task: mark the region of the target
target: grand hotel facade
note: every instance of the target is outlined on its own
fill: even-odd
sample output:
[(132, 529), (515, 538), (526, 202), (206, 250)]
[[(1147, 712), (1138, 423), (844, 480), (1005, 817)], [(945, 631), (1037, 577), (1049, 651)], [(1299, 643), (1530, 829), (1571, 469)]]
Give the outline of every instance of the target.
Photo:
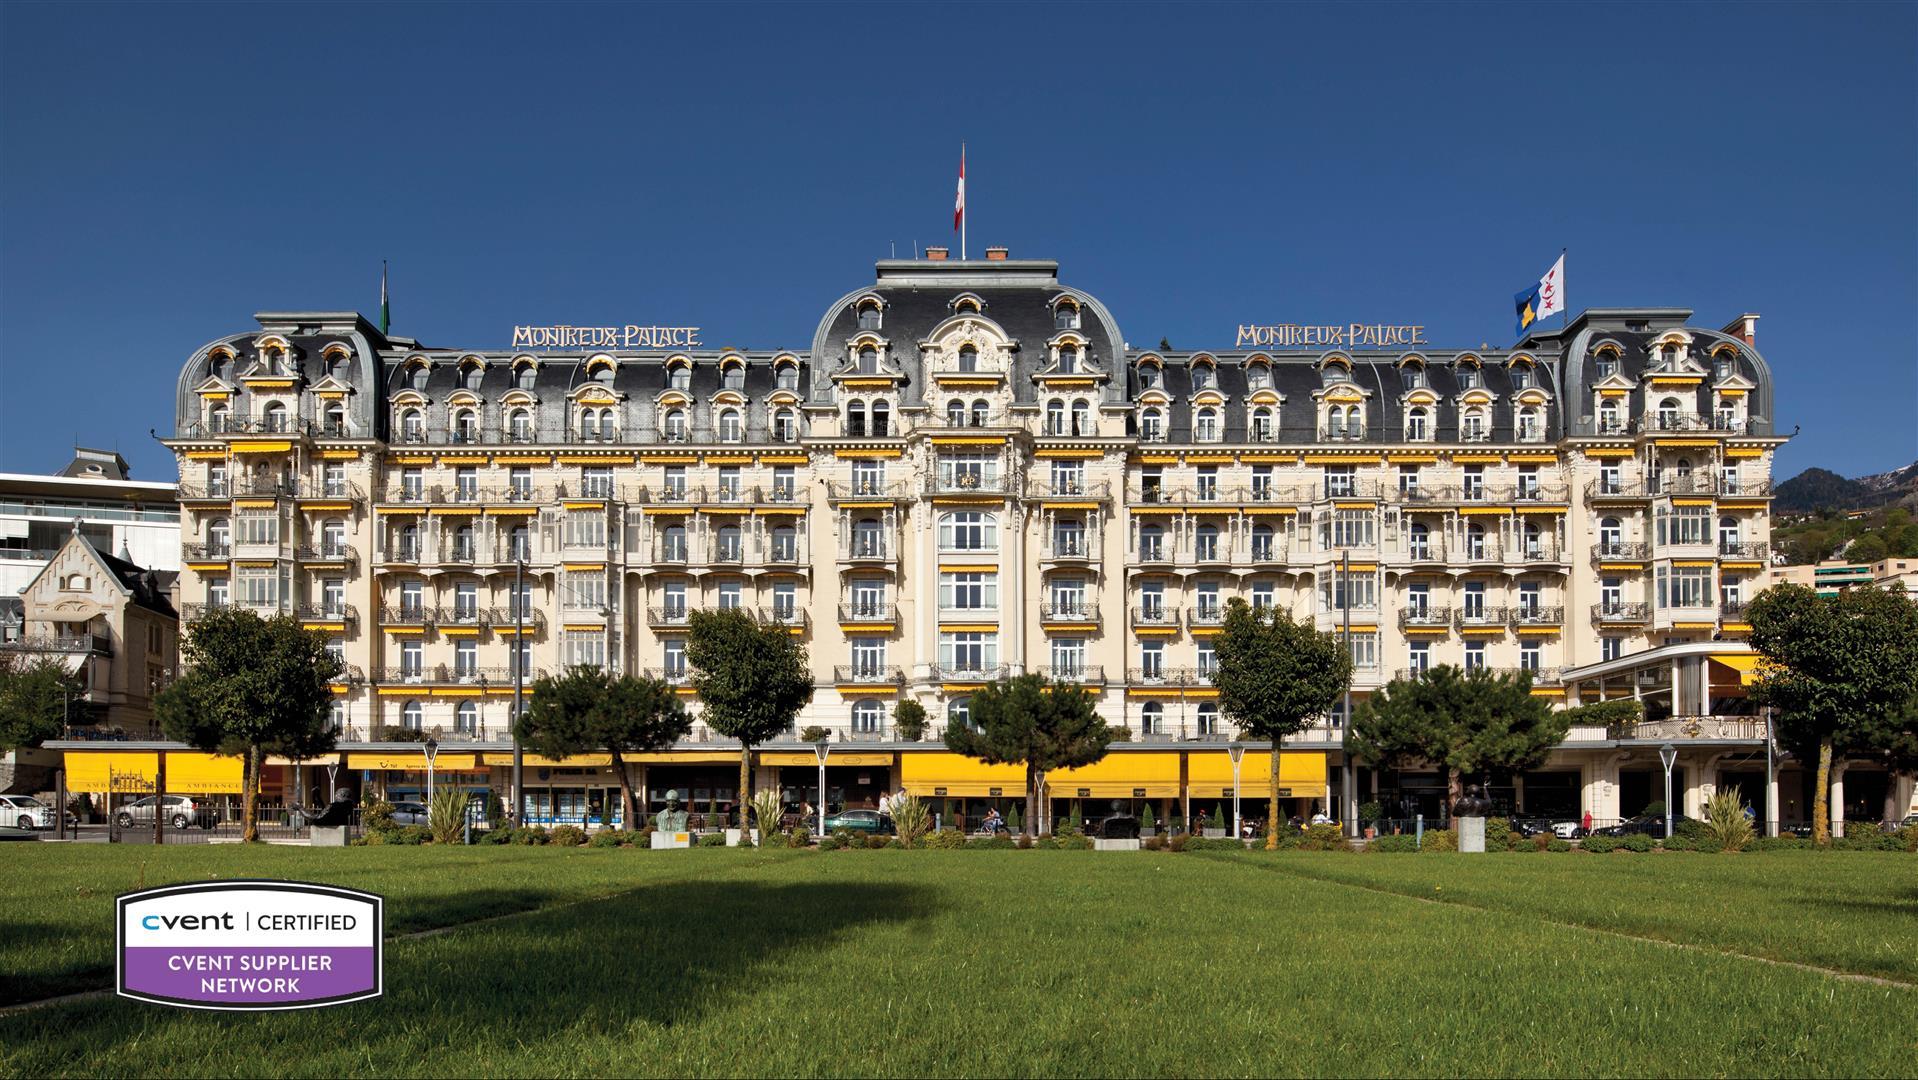
[[(1774, 428), (1771, 376), (1754, 343), (1756, 315), (1719, 330), (1691, 325), (1686, 309), (1592, 310), (1512, 347), (1191, 351), (1133, 347), (1098, 298), (1061, 283), (1054, 261), (959, 261), (931, 248), (924, 259), (879, 262), (874, 280), (830, 302), (804, 348), (509, 351), (431, 347), (380, 333), (355, 313), (275, 312), (194, 352), (180, 373), (174, 438), (180, 468), (185, 616), (222, 603), (290, 613), (327, 634), (346, 666), (336, 711), (347, 745), (383, 746), (381, 727), (420, 728), (476, 745), (475, 770), (502, 764), (515, 678), (583, 662), (684, 683), (687, 612), (703, 607), (746, 607), (806, 638), (817, 688), (797, 727), (823, 726), (861, 773), (845, 796), (899, 785), (950, 796), (1000, 791), (924, 746), (892, 739), (893, 703), (918, 699), (940, 729), (986, 681), (1033, 671), (1089, 685), (1108, 722), (1131, 732), (1102, 774), (1055, 785), (1055, 794), (1182, 799), (1220, 793), (1223, 726), (1208, 671), (1226, 602), (1278, 605), (1350, 638), (1358, 698), (1406, 671), (1441, 663), (1532, 671), (1537, 694), (1574, 699), (1665, 692), (1671, 717), (1745, 715), (1691, 763), (1693, 800), (1755, 743), (1740, 698), (1742, 611), (1766, 569)], [(1633, 733), (1576, 731), (1545, 776), (1522, 777), (1561, 811), (1631, 814)], [(1342, 755), (1342, 709), (1297, 743), (1295, 798), (1391, 792), (1403, 807), (1432, 796), (1430, 779), (1378, 774)], [(640, 767), (656, 802), (667, 762), (729, 761), (697, 723), (688, 747)], [(544, 763), (584, 787), (611, 782), (591, 763)], [(1240, 794), (1262, 794), (1265, 769), (1248, 763)], [(768, 771), (813, 761), (797, 752), (761, 761)]]

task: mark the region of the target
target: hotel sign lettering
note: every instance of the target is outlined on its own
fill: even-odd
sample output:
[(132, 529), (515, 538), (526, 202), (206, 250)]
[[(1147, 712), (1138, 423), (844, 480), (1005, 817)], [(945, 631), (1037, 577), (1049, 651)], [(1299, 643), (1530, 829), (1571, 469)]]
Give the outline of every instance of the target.
[(695, 348), (699, 346), (699, 327), (646, 326), (630, 324), (621, 327), (564, 326), (514, 326), (511, 347), (515, 349), (656, 349)]
[(1235, 348), (1331, 347), (1356, 348), (1388, 348), (1426, 345), (1425, 325), (1397, 325), (1353, 323), (1342, 325), (1312, 325), (1290, 324), (1259, 325), (1241, 324), (1237, 330)]

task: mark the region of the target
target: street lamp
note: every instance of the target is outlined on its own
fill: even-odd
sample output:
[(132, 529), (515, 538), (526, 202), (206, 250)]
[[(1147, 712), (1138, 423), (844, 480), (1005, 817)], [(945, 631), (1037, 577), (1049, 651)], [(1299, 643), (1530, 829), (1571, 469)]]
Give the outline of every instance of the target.
[(427, 804), (430, 810), (432, 804), (434, 784), (434, 763), (439, 744), (435, 739), (429, 738), (423, 744), (424, 754), (427, 767)]
[(1235, 740), (1228, 745), (1228, 751), (1232, 765), (1234, 779), (1233, 790), (1234, 830), (1233, 835), (1235, 840), (1243, 837), (1240, 796), (1241, 776), (1241, 764), (1245, 750), (1243, 742)]
[(1668, 741), (1660, 747), (1659, 753), (1664, 769), (1665, 838), (1670, 839), (1672, 830), (1672, 771), (1677, 755), (1676, 747)]
[(822, 738), (814, 744), (818, 765), (818, 781), (817, 836), (822, 839), (826, 836), (825, 826), (826, 814), (826, 765), (830, 750), (830, 744)]

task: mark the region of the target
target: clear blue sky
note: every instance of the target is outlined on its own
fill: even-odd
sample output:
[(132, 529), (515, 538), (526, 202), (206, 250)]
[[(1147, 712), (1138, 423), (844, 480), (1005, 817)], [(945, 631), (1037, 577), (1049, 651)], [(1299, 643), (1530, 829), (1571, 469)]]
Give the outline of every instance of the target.
[(1571, 306), (1683, 305), (1713, 328), (1744, 310), (1762, 312), (1758, 342), (1779, 376), (1779, 425), (1805, 431), (1781, 456), (1781, 474), (1820, 464), (1850, 475), (1906, 465), (1918, 454), (1918, 15), (1913, 4), (1388, 6), (880, 5), (853, 7), (370, 4), (36, 5), (0, 4), (0, 470), (53, 470), (74, 441), (120, 448), (144, 479), (174, 475), (147, 429), (169, 430), (176, 373), (190, 351), (272, 309), (376, 309), (380, 258), (391, 258), (395, 331), (443, 346), (505, 347), (513, 323), (701, 325), (709, 345), (806, 347), (824, 304), (870, 277), (872, 260), (948, 239), (958, 144), (968, 142), (972, 245), (1061, 260), (1065, 279), (1107, 300), (1133, 344), (1229, 347), (1238, 321), (1426, 323), (1438, 344), (1510, 343), (1511, 298), (1567, 246)]

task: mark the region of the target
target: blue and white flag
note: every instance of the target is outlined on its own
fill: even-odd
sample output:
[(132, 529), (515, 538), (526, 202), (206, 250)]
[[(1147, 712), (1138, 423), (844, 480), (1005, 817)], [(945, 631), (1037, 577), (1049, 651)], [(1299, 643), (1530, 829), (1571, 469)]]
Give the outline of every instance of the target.
[(1560, 257), (1537, 284), (1515, 295), (1518, 335), (1523, 336), (1532, 324), (1552, 314), (1563, 314), (1566, 310), (1564, 287), (1565, 252)]

